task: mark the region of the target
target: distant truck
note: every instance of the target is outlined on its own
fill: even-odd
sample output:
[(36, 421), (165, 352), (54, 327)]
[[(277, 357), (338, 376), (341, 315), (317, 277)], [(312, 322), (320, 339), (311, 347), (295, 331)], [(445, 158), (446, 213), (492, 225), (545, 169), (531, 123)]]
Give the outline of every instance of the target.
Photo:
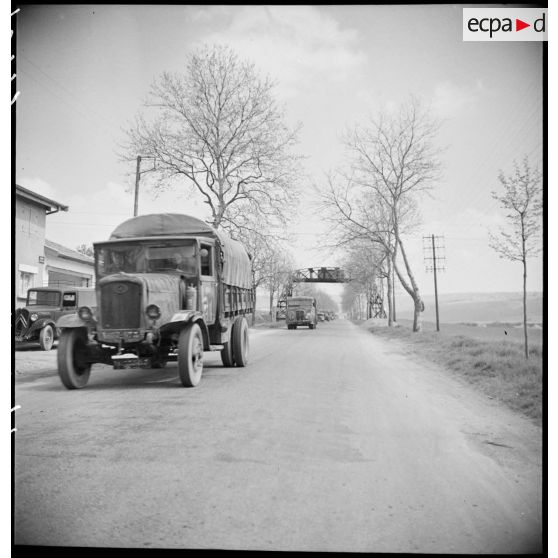
[(317, 313), (316, 300), (314, 297), (306, 296), (299, 296), (297, 297), (288, 297), (286, 307), (286, 321), (288, 329), (297, 329), (298, 326), (307, 326), (311, 329), (315, 329), (317, 326)]
[(94, 243), (97, 311), (87, 306), (80, 307), (75, 315), (62, 317), (56, 324), (61, 331), (58, 349), (58, 370), (62, 383), (69, 389), (81, 388), (88, 384), (92, 363), (110, 364), (115, 368), (160, 368), (170, 361), (177, 361), (180, 381), (186, 388), (198, 385), (202, 376), (204, 351), (220, 351), (223, 365), (243, 367), (248, 363), (249, 341), (247, 315), (254, 311), (250, 258), (243, 245), (198, 219), (183, 214), (150, 214), (129, 219), (117, 227), (107, 241)]
[(41, 349), (45, 351), (51, 350), (58, 333), (55, 323), (63, 315), (75, 313), (79, 306), (87, 305), (95, 309), (96, 305), (95, 289), (88, 287), (81, 287), (70, 286), (57, 288), (53, 287), (32, 288), (27, 291), (26, 305), (15, 310), (15, 337), (16, 347), (23, 344), (38, 343)]

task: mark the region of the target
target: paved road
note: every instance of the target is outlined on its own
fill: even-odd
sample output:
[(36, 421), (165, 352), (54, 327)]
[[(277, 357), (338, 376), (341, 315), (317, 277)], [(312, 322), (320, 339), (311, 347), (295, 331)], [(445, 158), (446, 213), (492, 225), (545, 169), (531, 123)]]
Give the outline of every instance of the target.
[(251, 364), (245, 369), (224, 369), (217, 354), (206, 354), (206, 366), (201, 384), (195, 389), (180, 388), (175, 363), (163, 370), (119, 371), (96, 364), (87, 388), (71, 392), (63, 388), (54, 370), (55, 352), (18, 351), (16, 358), (16, 403), (22, 406), (17, 412), (15, 491), (16, 544), (133, 547), (248, 549), (303, 551), (467, 553), (528, 553), (541, 551), (541, 429), (470, 389), (439, 369), (415, 362), (394, 350), (391, 342), (376, 338), (345, 320), (319, 324), (318, 330), (258, 330), (251, 333)]

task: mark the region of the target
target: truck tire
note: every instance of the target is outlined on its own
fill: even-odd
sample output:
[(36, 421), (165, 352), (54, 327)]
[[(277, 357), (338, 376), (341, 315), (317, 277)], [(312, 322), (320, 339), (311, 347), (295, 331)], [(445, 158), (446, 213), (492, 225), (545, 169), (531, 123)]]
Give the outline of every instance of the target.
[(91, 368), (91, 363), (84, 361), (87, 351), (87, 336), (83, 330), (76, 328), (62, 329), (59, 340), (57, 354), (57, 363), (59, 376), (64, 386), (68, 389), (78, 389), (84, 387), (87, 383), (89, 379)]
[(239, 316), (234, 323), (232, 331), (232, 348), (233, 358), (236, 366), (241, 367), (246, 366), (248, 362), (249, 344), (249, 338), (248, 325), (246, 320), (243, 316)]
[(51, 350), (53, 345), (54, 339), (54, 330), (51, 325), (47, 325), (41, 329), (39, 337), (39, 343), (42, 350), (47, 351)]
[(314, 329), (314, 324), (310, 323), (309, 325), (309, 329)]
[(195, 322), (185, 327), (180, 333), (178, 343), (178, 366), (179, 376), (183, 386), (188, 387), (194, 387), (198, 385), (201, 379), (203, 368), (203, 340), (200, 327)]
[[(233, 352), (232, 347), (232, 341), (224, 343), (223, 349), (221, 351), (221, 359), (224, 367), (230, 367), (234, 366)], [(231, 338), (232, 340), (232, 333)], [(234, 331), (234, 326), (233, 329)]]

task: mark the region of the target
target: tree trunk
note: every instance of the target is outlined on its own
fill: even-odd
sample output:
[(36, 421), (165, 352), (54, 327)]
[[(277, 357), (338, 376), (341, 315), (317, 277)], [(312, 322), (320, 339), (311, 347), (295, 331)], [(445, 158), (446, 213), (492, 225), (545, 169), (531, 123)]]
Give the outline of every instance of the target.
[(395, 267), (391, 266), (391, 295), (392, 309), (393, 315), (392, 319), (395, 324), (397, 322), (396, 311), (395, 287), (395, 273), (394, 268)]
[(420, 297), (418, 299), (414, 299), (414, 303), (413, 326), (413, 332), (420, 332), (422, 329), (422, 313), (424, 308)]
[(415, 332), (421, 331), (422, 327), (422, 317), (421, 315), (424, 310), (424, 305), (420, 296), (419, 289), (409, 264), (405, 250), (402, 242), (396, 233), (397, 242), (399, 246), (406, 270), (411, 286), (408, 285), (406, 281), (402, 276), (395, 261), (393, 263), (397, 275), (402, 285), (412, 298), (414, 303), (413, 330)]
[(395, 320), (394, 316), (393, 297), (393, 277), (392, 272), (393, 274), (391, 263), (388, 259), (388, 272), (386, 277), (387, 283), (388, 312), (388, 326), (391, 327), (393, 326)]
[(526, 259), (524, 256), (523, 261), (523, 314), (524, 344), (525, 358), (528, 359), (529, 357), (528, 341), (527, 318), (527, 297), (526, 293), (527, 273)]
[(252, 326), (255, 326), (256, 322), (256, 292), (257, 288), (254, 284), (252, 289), (253, 293), (253, 309), (251, 323)]
[(269, 305), (270, 303), (269, 309), (270, 321), (273, 321), (273, 298), (274, 296), (273, 289), (270, 288), (270, 298)]

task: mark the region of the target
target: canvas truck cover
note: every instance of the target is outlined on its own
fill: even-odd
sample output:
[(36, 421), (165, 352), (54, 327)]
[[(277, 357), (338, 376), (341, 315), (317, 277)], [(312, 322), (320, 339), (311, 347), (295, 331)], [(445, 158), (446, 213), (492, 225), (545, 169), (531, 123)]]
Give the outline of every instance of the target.
[(132, 218), (119, 225), (111, 234), (110, 240), (129, 239), (145, 237), (192, 236), (200, 236), (218, 239), (223, 253), (223, 282), (229, 285), (248, 289), (252, 288), (251, 273), (251, 264), (250, 259), (242, 243), (232, 239), (222, 232), (215, 229), (203, 221), (191, 216), (180, 214), (163, 213), (144, 215)]

